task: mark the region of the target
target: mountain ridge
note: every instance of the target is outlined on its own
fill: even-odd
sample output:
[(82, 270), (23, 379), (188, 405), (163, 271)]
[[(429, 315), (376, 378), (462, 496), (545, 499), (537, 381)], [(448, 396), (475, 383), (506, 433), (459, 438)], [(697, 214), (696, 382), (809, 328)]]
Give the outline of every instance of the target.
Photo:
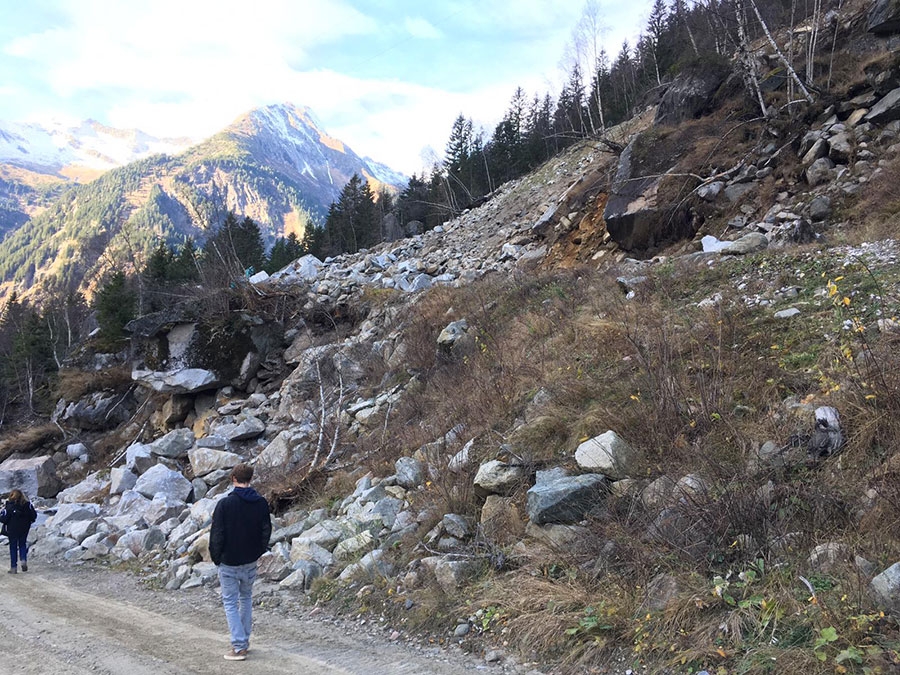
[[(93, 181), (81, 185), (52, 177), (47, 199), (39, 200), (34, 189), (9, 181), (0, 185), (0, 228), (9, 232), (0, 244), (0, 282), (4, 295), (14, 288), (29, 295), (35, 285), (69, 291), (87, 288), (118, 258), (127, 266), (135, 262), (127, 250), (147, 252), (161, 239), (173, 244), (190, 237), (201, 241), (229, 210), (257, 220), (267, 244), (292, 233), (302, 237), (308, 224), (323, 219), (331, 203), (337, 200), (343, 185), (356, 173), (373, 183), (373, 189), (400, 190), (403, 176), (380, 164), (367, 162), (341, 141), (326, 134), (310, 108), (277, 104), (248, 111), (220, 132), (175, 154), (156, 153), (107, 171)], [(30, 197), (30, 213), (16, 207), (14, 198)], [(130, 132), (122, 132), (127, 139), (138, 138)], [(151, 147), (145, 138), (140, 148)]]

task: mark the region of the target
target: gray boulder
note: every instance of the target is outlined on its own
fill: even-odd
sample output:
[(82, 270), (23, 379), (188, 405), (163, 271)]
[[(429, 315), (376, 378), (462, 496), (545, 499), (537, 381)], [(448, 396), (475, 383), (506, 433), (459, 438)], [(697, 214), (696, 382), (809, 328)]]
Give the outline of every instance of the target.
[(411, 457), (402, 457), (395, 461), (395, 468), (398, 484), (407, 489), (412, 489), (421, 486), (425, 481), (425, 467), (423, 463)]
[(110, 470), (110, 495), (121, 494), (133, 488), (137, 480), (137, 475), (126, 467), (115, 467)]
[(139, 475), (144, 473), (156, 463), (156, 459), (152, 455), (149, 445), (139, 443), (135, 443), (126, 449), (126, 468)]
[(74, 521), (94, 519), (100, 515), (100, 507), (96, 504), (83, 504), (69, 503), (58, 506), (56, 512), (48, 522), (48, 526), (58, 531), (67, 523)]
[(188, 368), (170, 372), (161, 372), (137, 369), (132, 371), (132, 379), (139, 384), (158, 392), (182, 394), (203, 391), (218, 387), (220, 382), (216, 374), (208, 370), (196, 368)]
[(809, 166), (806, 171), (806, 177), (808, 184), (812, 187), (828, 182), (832, 178), (834, 171), (834, 164), (832, 160), (827, 157), (823, 157), (818, 159)]
[(204, 476), (218, 470), (226, 469), (230, 469), (240, 463), (242, 459), (240, 455), (233, 453), (207, 448), (191, 448), (188, 452), (188, 456), (193, 472), (194, 476), (199, 477)]
[(58, 502), (63, 503), (79, 503), (97, 501), (109, 494), (110, 484), (110, 479), (100, 477), (99, 472), (96, 472), (89, 475), (79, 483), (68, 488), (58, 493), (57, 498)]
[(265, 430), (265, 423), (253, 416), (249, 415), (240, 415), (233, 421), (214, 426), (214, 433), (230, 441), (240, 441), (255, 438), (263, 434)]
[(0, 466), (0, 493), (6, 494), (15, 489), (20, 489), (29, 499), (35, 496), (44, 497), (54, 497), (59, 489), (59, 483), (55, 470), (55, 464), (50, 456), (40, 456), (26, 459), (12, 458), (6, 459)]
[(724, 255), (746, 255), (763, 250), (768, 247), (768, 240), (764, 234), (756, 232), (751, 232), (741, 237), (735, 241), (729, 246), (721, 251)]
[(281, 581), (279, 585), (283, 588), (294, 589), (305, 591), (309, 589), (314, 579), (322, 575), (322, 569), (314, 562), (306, 560), (301, 560), (294, 564), (294, 571)]
[(498, 460), (491, 460), (479, 466), (474, 482), (475, 485), (489, 493), (505, 495), (510, 493), (522, 484), (525, 478), (525, 470), (519, 466), (512, 466)]
[(157, 464), (139, 477), (133, 490), (152, 500), (157, 494), (162, 494), (185, 503), (192, 492), (192, 483), (179, 473), (161, 464)]
[(571, 477), (565, 476), (538, 483), (527, 492), (526, 501), (527, 512), (531, 521), (538, 525), (549, 523), (573, 523), (583, 519), (588, 512), (601, 504), (608, 487), (607, 478), (600, 474), (584, 474)]
[(171, 518), (177, 518), (187, 506), (184, 502), (173, 498), (162, 493), (155, 495), (147, 507), (143, 517), (145, 521), (148, 525), (158, 525)]
[(870, 588), (878, 604), (895, 615), (900, 616), (900, 562), (894, 564), (873, 578), (870, 584)]
[(868, 31), (877, 35), (890, 35), (900, 32), (900, 3), (896, 0), (874, 0), (868, 14), (867, 23), (866, 27)]
[(869, 122), (882, 125), (900, 119), (900, 86), (889, 92), (877, 103), (872, 107), (864, 119)]
[(159, 528), (153, 527), (145, 530), (136, 530), (123, 534), (119, 539), (113, 548), (112, 552), (121, 557), (124, 552), (128, 551), (135, 556), (139, 556), (144, 553), (165, 546), (166, 538)]
[(195, 438), (191, 429), (184, 428), (174, 430), (155, 440), (148, 446), (151, 453), (158, 456), (176, 459), (186, 457), (189, 449), (194, 445)]
[(627, 442), (611, 430), (579, 444), (575, 454), (575, 459), (579, 466), (586, 471), (604, 474), (613, 480), (618, 480), (626, 477), (633, 473), (636, 463), (637, 455)]

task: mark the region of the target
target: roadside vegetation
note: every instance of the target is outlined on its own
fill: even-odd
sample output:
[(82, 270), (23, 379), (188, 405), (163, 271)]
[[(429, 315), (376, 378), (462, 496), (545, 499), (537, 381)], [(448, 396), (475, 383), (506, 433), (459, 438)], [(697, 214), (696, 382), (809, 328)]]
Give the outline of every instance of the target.
[[(896, 450), (900, 445), (897, 332), (877, 331), (876, 322), (900, 315), (900, 270), (866, 254), (846, 256), (811, 247), (720, 261), (699, 271), (676, 263), (654, 265), (635, 296), (628, 300), (610, 277), (586, 269), (435, 291), (412, 309), (408, 367), (419, 387), (370, 439), (360, 438), (358, 452), (372, 454), (375, 474), (458, 425), (465, 429), (458, 444), (445, 450), (451, 456), (469, 439), (475, 439), (472, 469), (463, 475), (443, 472), (417, 498), (436, 515), (454, 511), (478, 520), (484, 500), (471, 485), (478, 462), (501, 457), (538, 471), (546, 466), (573, 465), (574, 448), (582, 441), (611, 428), (640, 450), (643, 470), (638, 479), (614, 486), (603, 507), (580, 525), (592, 533), (576, 546), (524, 547), (514, 532), (481, 534), (466, 555), (484, 562), (480, 579), (452, 598), (433, 585), (398, 597), (390, 583), (363, 591), (322, 582), (315, 597), (344, 612), (383, 613), (412, 628), (450, 638), (458, 620), (473, 617), (486, 645), (502, 643), (538, 660), (557, 658), (561, 672), (602, 672), (611, 664), (673, 672), (890, 672), (900, 661), (897, 621), (875, 607), (868, 594), (866, 564), (880, 571), (900, 558), (900, 498)], [(784, 448), (811, 429), (812, 409), (825, 404), (839, 410), (848, 441), (837, 456), (766, 463), (759, 450), (769, 440)], [(684, 494), (688, 507), (676, 521), (662, 525), (644, 487), (664, 476), (674, 483), (685, 476), (698, 477), (704, 488)], [(434, 340), (447, 321), (461, 316), (476, 329), (471, 352), (449, 360), (434, 348)], [(811, 552), (828, 543), (838, 554), (810, 562)], [(773, 313), (791, 305), (802, 311), (791, 319), (775, 319)], [(527, 480), (511, 499), (524, 514)], [(659, 606), (661, 578), (672, 587)], [(361, 470), (331, 484), (345, 488)], [(748, 305), (749, 297), (769, 298), (772, 304)], [(777, 300), (787, 286), (798, 295)]]

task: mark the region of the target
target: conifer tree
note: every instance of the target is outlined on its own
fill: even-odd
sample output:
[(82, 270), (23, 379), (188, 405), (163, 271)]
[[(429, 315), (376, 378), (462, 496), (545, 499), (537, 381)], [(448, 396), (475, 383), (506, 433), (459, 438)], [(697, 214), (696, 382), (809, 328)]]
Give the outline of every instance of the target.
[(295, 233), (291, 232), (286, 238), (279, 237), (275, 242), (270, 252), (269, 257), (264, 267), (265, 271), (271, 274), (281, 269), (303, 255), (303, 247), (301, 242)]
[(119, 270), (111, 274), (99, 289), (94, 299), (93, 307), (96, 312), (102, 338), (110, 344), (114, 344), (124, 338), (124, 326), (135, 317), (136, 295), (129, 285), (125, 274)]
[(325, 225), (329, 250), (334, 253), (348, 252), (352, 253), (377, 243), (380, 239), (380, 223), (377, 219), (373, 193), (367, 182), (364, 181), (355, 173), (342, 191), (338, 202), (332, 204)]

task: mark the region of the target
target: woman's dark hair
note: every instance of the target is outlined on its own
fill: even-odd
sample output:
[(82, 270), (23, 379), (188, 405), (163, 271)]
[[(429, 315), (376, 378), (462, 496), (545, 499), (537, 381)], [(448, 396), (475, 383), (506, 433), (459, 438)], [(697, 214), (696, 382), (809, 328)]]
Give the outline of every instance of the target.
[(24, 495), (21, 490), (15, 489), (10, 492), (8, 499), (12, 502), (19, 504), (24, 504), (28, 502), (27, 498)]

